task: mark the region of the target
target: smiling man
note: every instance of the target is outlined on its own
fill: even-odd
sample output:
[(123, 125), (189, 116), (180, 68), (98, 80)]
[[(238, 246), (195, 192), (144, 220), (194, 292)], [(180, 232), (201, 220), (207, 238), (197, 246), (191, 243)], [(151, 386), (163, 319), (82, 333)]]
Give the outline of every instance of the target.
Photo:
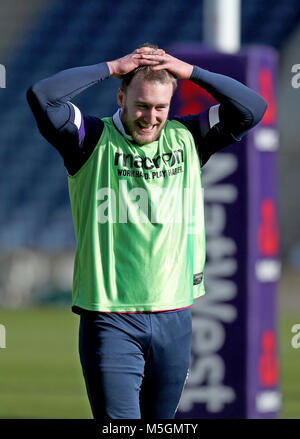
[(122, 85), (118, 92), (118, 102), (119, 106), (122, 110), (121, 115), (121, 120), (127, 132), (130, 133), (135, 143), (142, 145), (156, 140), (167, 120), (172, 96), (176, 87), (176, 79), (168, 71), (164, 70), (155, 71), (149, 68), (136, 69), (134, 77), (131, 73), (126, 75), (122, 82)]
[[(27, 98), (41, 133), (62, 155), (68, 174), (68, 183), (77, 245), (74, 266), (72, 311), (80, 315), (79, 352), (88, 395), (94, 417), (99, 421), (110, 419), (165, 419), (174, 418), (187, 375), (190, 358), (192, 329), (191, 306), (194, 300), (204, 294), (205, 232), (201, 177), (201, 169), (213, 153), (237, 141), (260, 121), (267, 107), (265, 100), (255, 92), (232, 78), (205, 70), (173, 57), (154, 45), (146, 43), (132, 53), (116, 60), (65, 70), (35, 84), (27, 91)], [(112, 117), (99, 118), (85, 115), (70, 101), (76, 94), (110, 77), (123, 79), (118, 92), (118, 109)], [(219, 103), (198, 114), (168, 119), (170, 104), (178, 79), (189, 79), (209, 92)]]

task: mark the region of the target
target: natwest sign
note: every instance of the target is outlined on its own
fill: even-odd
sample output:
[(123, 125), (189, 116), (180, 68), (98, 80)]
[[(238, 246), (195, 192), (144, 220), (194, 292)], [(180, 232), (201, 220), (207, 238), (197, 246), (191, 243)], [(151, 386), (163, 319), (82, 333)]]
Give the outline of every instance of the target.
[[(204, 193), (207, 246), (207, 261), (204, 273), (206, 295), (196, 300), (192, 308), (193, 320), (193, 339), (190, 371), (177, 412), (176, 418), (237, 418), (276, 417), (280, 408), (280, 395), (278, 391), (279, 367), (276, 343), (276, 286), (279, 271), (278, 252), (279, 237), (277, 219), (275, 154), (279, 144), (276, 126), (276, 95), (274, 89), (277, 56), (274, 50), (266, 47), (245, 48), (236, 55), (217, 53), (197, 45), (182, 45), (169, 51), (185, 61), (214, 72), (230, 76), (258, 91), (268, 101), (268, 109), (261, 123), (238, 143), (224, 149), (212, 156), (202, 169)], [(217, 103), (211, 95), (190, 81), (180, 81), (169, 116), (198, 113)]]

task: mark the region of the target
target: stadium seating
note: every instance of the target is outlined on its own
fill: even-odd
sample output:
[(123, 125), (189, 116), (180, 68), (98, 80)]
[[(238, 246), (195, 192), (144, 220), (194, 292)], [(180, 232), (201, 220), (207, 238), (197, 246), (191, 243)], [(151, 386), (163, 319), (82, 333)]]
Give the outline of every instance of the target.
[[(73, 248), (75, 243), (67, 186), (67, 174), (60, 156), (39, 134), (26, 100), (26, 89), (38, 80), (70, 67), (92, 64), (105, 60), (111, 60), (127, 53), (146, 40), (155, 42), (164, 48), (179, 42), (202, 42), (202, 30), (203, 3), (199, 1), (166, 0), (162, 2), (129, 0), (113, 3), (107, 0), (65, 1), (51, 0), (25, 39), (17, 44), (12, 57), (6, 62), (7, 78), (7, 89), (0, 89), (0, 118), (1, 122), (0, 139), (0, 197), (1, 201), (0, 220), (0, 248), (10, 250), (22, 246), (54, 250)], [(279, 49), (295, 27), (300, 15), (300, 3), (296, 0), (281, 2), (255, 0), (243, 2), (242, 15), (242, 44), (269, 44)], [(89, 89), (73, 100), (85, 113), (102, 116), (111, 115), (116, 109), (115, 92), (119, 83), (114, 80), (109, 81)]]

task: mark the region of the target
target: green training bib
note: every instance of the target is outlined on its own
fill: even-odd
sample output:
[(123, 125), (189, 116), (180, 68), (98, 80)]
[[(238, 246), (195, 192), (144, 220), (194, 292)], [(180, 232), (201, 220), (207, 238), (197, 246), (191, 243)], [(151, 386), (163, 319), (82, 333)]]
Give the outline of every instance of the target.
[(111, 118), (103, 118), (104, 129), (95, 149), (87, 161), (74, 176), (67, 176), (76, 240), (76, 251), (74, 265), (72, 305), (89, 310), (112, 312), (161, 311), (190, 306), (195, 298), (205, 294), (203, 272), (205, 261), (205, 234), (203, 197), (201, 181), (201, 167), (192, 135), (184, 125), (177, 121), (167, 121), (157, 141), (141, 146), (132, 143), (117, 130)]

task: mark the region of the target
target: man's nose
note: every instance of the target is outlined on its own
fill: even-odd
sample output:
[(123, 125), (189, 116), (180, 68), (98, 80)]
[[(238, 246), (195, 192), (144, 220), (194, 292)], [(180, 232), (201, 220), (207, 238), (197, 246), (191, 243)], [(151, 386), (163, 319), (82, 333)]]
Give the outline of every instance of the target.
[(157, 120), (156, 117), (156, 111), (153, 107), (152, 109), (148, 109), (148, 111), (146, 113), (145, 118), (148, 124), (149, 123), (151, 125), (155, 124)]

